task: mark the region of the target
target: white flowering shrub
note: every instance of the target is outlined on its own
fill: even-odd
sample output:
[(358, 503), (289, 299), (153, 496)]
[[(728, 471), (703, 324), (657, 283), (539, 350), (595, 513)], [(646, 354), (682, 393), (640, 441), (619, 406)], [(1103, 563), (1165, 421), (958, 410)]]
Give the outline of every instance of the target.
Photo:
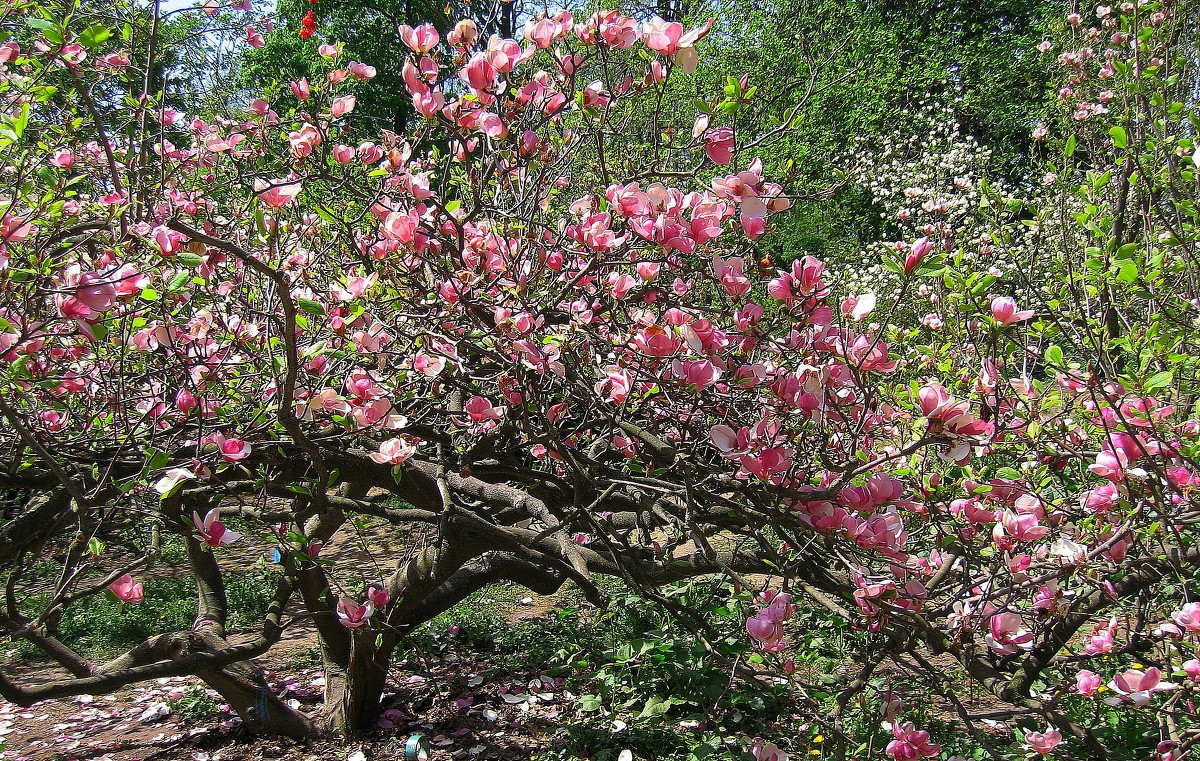
[[(861, 138), (846, 159), (852, 179), (879, 210), (888, 238), (867, 243), (861, 250), (857, 261), (843, 261), (836, 267), (848, 290), (854, 293), (896, 294), (903, 277), (885, 267), (884, 262), (906, 253), (912, 241), (925, 237), (946, 252), (961, 254), (960, 264), (1001, 277), (1024, 259), (1016, 251), (1028, 245), (1033, 229), (1019, 223), (1014, 214), (1025, 206), (1034, 189), (988, 175), (993, 152), (970, 135), (963, 133), (951, 110), (945, 104), (925, 103), (908, 117), (912, 127), (877, 138)], [(940, 327), (937, 292), (927, 287), (917, 295), (931, 300), (934, 308), (925, 322), (927, 327)]]

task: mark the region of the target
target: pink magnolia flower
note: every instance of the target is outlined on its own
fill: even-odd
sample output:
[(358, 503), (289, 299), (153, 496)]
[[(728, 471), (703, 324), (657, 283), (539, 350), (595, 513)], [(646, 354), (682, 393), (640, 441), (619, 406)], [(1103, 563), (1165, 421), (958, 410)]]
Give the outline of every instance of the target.
[(707, 360), (690, 360), (684, 361), (676, 359), (672, 364), (672, 371), (684, 387), (696, 392), (700, 391), (716, 382), (721, 376), (720, 370)]
[(526, 25), (524, 31), (525, 39), (543, 50), (549, 48), (553, 43), (567, 34), (572, 27), (570, 13), (564, 12), (559, 16), (552, 18), (546, 17), (530, 20)]
[(334, 99), (331, 104), (331, 114), (335, 119), (353, 111), (356, 105), (356, 98), (352, 95), (346, 95)]
[(663, 55), (672, 55), (680, 50), (680, 42), (683, 35), (683, 25), (678, 22), (669, 22), (659, 18), (654, 18), (643, 26), (643, 40), (647, 47)]
[(1041, 755), (1049, 755), (1061, 743), (1062, 739), (1061, 733), (1056, 729), (1048, 727), (1044, 732), (1028, 731), (1025, 732), (1025, 743), (1033, 750)]
[(920, 264), (924, 259), (933, 249), (933, 244), (928, 237), (922, 237), (913, 243), (904, 263), (904, 270), (905, 274), (911, 274)]
[(722, 453), (728, 456), (740, 455), (744, 452), (749, 444), (750, 432), (748, 428), (742, 428), (739, 433), (728, 426), (721, 424), (713, 426), (710, 430), (710, 440)]
[(375, 611), (375, 604), (370, 600), (361, 604), (347, 597), (342, 597), (339, 601), (337, 607), (337, 613), (340, 623), (347, 628), (356, 629), (366, 625)]
[(108, 588), (120, 601), (130, 604), (138, 604), (142, 602), (144, 598), (144, 589), (142, 583), (135, 582), (131, 575), (126, 573), (111, 583)]
[(385, 590), (379, 587), (373, 586), (368, 589), (368, 600), (374, 605), (377, 610), (382, 609), (387, 605), (390, 600), (390, 594)]
[(251, 26), (246, 26), (246, 40), (249, 45), (254, 48), (262, 48), (265, 44), (263, 36)]
[(999, 296), (992, 298), (990, 307), (993, 319), (1001, 326), (1005, 327), (1032, 318), (1035, 314), (1035, 310), (1018, 310), (1015, 300), (1010, 297)]
[(304, 77), (299, 80), (290, 81), (290, 88), (297, 99), (301, 101), (307, 101), (310, 97), (310, 84), (307, 78)]
[(292, 202), (301, 191), (302, 185), (299, 181), (273, 180), (255, 180), (255, 194), (267, 207), (274, 208), (282, 207)]
[(443, 371), (447, 363), (445, 358), (440, 356), (432, 356), (423, 352), (421, 352), (413, 357), (412, 363), (413, 369), (430, 378), (436, 377)]
[(596, 393), (612, 403), (617, 404), (623, 403), (632, 389), (633, 383), (632, 377), (628, 371), (616, 365), (605, 367), (606, 377), (595, 384), (594, 389)]
[(344, 386), (348, 393), (361, 400), (372, 400), (381, 398), (386, 394), (385, 390), (371, 373), (361, 368), (356, 368), (347, 376)]
[(1098, 453), (1095, 463), (1087, 467), (1089, 471), (1110, 481), (1117, 482), (1125, 479), (1125, 469), (1128, 464), (1128, 458), (1122, 450), (1105, 450)]
[(768, 606), (761, 609), (753, 616), (747, 619), (746, 625), (749, 635), (763, 646), (764, 650), (771, 652), (777, 652), (783, 649), (785, 645), (783, 641), (784, 630), (783, 626), (786, 621), (795, 611), (795, 607), (791, 602), (791, 595), (787, 593), (779, 593), (772, 597)]
[(933, 758), (939, 755), (941, 751), (940, 746), (930, 742), (929, 732), (922, 730), (917, 731), (912, 723), (906, 723), (902, 724), (897, 722), (893, 726), (893, 734), (895, 739), (889, 743), (885, 750), (887, 754), (897, 761), (910, 761), (923, 758)]
[(761, 738), (757, 738), (753, 747), (752, 752), (755, 761), (789, 761), (789, 755), (773, 743), (764, 742)]
[(1086, 696), (1090, 696), (1094, 695), (1102, 683), (1102, 676), (1086, 669), (1078, 672), (1076, 676), (1076, 691), (1081, 695)]
[(228, 461), (235, 462), (244, 459), (249, 456), (251, 449), (251, 445), (240, 438), (226, 438), (222, 437), (219, 444), (223, 458)]
[(990, 648), (1000, 654), (1011, 654), (1023, 650), (1027, 651), (1032, 649), (1033, 645), (1034, 634), (1023, 627), (1023, 621), (1020, 616), (1010, 613), (1002, 613), (991, 616), (989, 623), (989, 632), (985, 638)]
[(478, 28), (475, 22), (469, 18), (458, 22), (455, 27), (448, 35), (447, 40), (450, 45), (459, 49), (467, 49), (474, 45), (479, 36)]
[(1116, 693), (1114, 697), (1106, 699), (1107, 704), (1116, 705), (1125, 702), (1131, 702), (1135, 705), (1142, 706), (1148, 703), (1155, 692), (1175, 690), (1178, 685), (1161, 681), (1161, 672), (1156, 668), (1149, 668), (1145, 672), (1135, 669), (1130, 669), (1117, 675), (1108, 683), (1108, 687)]
[(104, 56), (97, 61), (96, 65), (99, 70), (120, 74), (126, 70), (131, 63), (129, 53), (125, 51), (117, 51)]
[(479, 52), (474, 55), (460, 72), (459, 77), (478, 94), (491, 91), (495, 88), (499, 73), (496, 68), (488, 59), (485, 53)]
[(771, 447), (754, 454), (743, 454), (738, 459), (742, 471), (761, 480), (779, 482), (782, 476), (791, 466), (790, 456), (786, 450), (781, 447)]
[(320, 145), (323, 141), (323, 136), (314, 125), (306, 123), (297, 130), (288, 134), (289, 145), (294, 156), (299, 158), (310, 155), (316, 146)]
[(726, 293), (732, 298), (739, 299), (749, 293), (752, 287), (752, 282), (744, 275), (744, 261), (739, 257), (731, 258), (722, 264), (719, 256), (714, 263), (714, 269), (720, 278), (721, 284)]
[(425, 118), (430, 119), (434, 117), (442, 110), (445, 105), (445, 97), (441, 91), (435, 89), (424, 93), (417, 93), (413, 94), (412, 99), (415, 109)]
[(1182, 668), (1189, 680), (1195, 683), (1200, 681), (1200, 659), (1193, 658), (1186, 661), (1182, 664)]
[(350, 62), (347, 67), (351, 75), (356, 79), (363, 81), (376, 77), (377, 71), (375, 67), (359, 62)]
[(370, 455), (371, 459), (377, 463), (382, 464), (401, 465), (417, 453), (417, 446), (406, 438), (397, 437), (387, 440), (380, 444), (379, 451)]
[(116, 301), (117, 291), (109, 276), (94, 272), (88, 272), (80, 275), (74, 298), (94, 313), (99, 314), (109, 309)]
[(202, 520), (196, 511), (193, 515), (193, 524), (199, 533), (202, 539), (208, 546), (215, 547), (233, 543), (242, 537), (239, 533), (226, 527), (220, 520), (220, 508), (210, 510)]
[(1002, 514), (1000, 523), (997, 524), (993, 532), (994, 538), (999, 539), (1007, 534), (1017, 541), (1035, 541), (1045, 537), (1049, 532), (1049, 527), (1039, 525), (1038, 515), (1017, 513), (1006, 509)]
[(1118, 619), (1114, 616), (1105, 624), (1098, 626), (1085, 642), (1084, 652), (1089, 655), (1105, 654), (1111, 652), (1115, 646), (1115, 632)]
[(366, 164), (370, 164), (377, 163), (383, 156), (383, 149), (373, 143), (361, 143), (359, 146), (359, 161)]
[(734, 131), (729, 128), (716, 128), (708, 131), (705, 135), (705, 151), (710, 160), (717, 164), (724, 165), (729, 164), (732, 160), (732, 151), (734, 147)]
[(881, 695), (882, 702), (880, 709), (881, 718), (886, 721), (894, 722), (901, 713), (904, 706), (904, 702), (901, 696), (892, 692), (886, 692)]
[(1194, 602), (1185, 604), (1179, 611), (1172, 614), (1172, 619), (1179, 625), (1191, 632), (1200, 632), (1200, 603)]
[(55, 410), (47, 410), (40, 413), (39, 418), (48, 431), (53, 432), (58, 432), (65, 429), (69, 418)]
[(481, 396), (473, 396), (468, 400), (464, 406), (464, 410), (470, 418), (472, 422), (478, 423), (491, 420), (498, 420), (506, 414), (507, 410), (507, 406), (493, 406), (489, 400)]
[(440, 40), (440, 35), (432, 24), (426, 23), (414, 28), (406, 24), (400, 26), (398, 30), (402, 41), (405, 45), (418, 54), (427, 53), (437, 46)]
[(183, 237), (179, 232), (160, 226), (155, 228), (151, 231), (151, 235), (156, 245), (164, 256), (171, 256), (177, 251), (183, 242)]

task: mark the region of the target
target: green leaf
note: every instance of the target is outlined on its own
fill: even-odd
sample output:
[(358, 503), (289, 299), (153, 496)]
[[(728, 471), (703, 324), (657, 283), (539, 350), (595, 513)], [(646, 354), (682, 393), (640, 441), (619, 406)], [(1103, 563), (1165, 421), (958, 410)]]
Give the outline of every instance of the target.
[(1108, 131), (1115, 147), (1124, 150), (1127, 146), (1127, 135), (1125, 129), (1119, 126), (1114, 126)]
[(1062, 349), (1056, 345), (1050, 345), (1045, 352), (1045, 357), (1047, 364), (1053, 367), (1061, 367), (1064, 363), (1064, 357)]
[(101, 24), (94, 23), (89, 26), (80, 34), (78, 39), (80, 44), (90, 50), (94, 49), (109, 39), (112, 35), (112, 31)]
[(1068, 158), (1072, 157), (1077, 147), (1077, 142), (1075, 136), (1071, 135), (1067, 140), (1064, 149), (1064, 155)]
[(639, 718), (648, 718), (660, 716), (666, 714), (674, 703), (674, 698), (663, 699), (656, 696), (651, 696), (647, 701), (643, 709), (640, 714)]
[(1168, 387), (1173, 382), (1173, 371), (1168, 370), (1156, 374), (1145, 380), (1143, 384), (1144, 389), (1149, 390)]
[(580, 700), (580, 706), (581, 710), (588, 712), (600, 710), (603, 705), (602, 699), (596, 695), (583, 695)]
[(191, 276), (189, 272), (185, 271), (181, 271), (176, 273), (169, 282), (167, 286), (167, 291), (178, 291), (187, 283)]
[(201, 265), (205, 262), (202, 256), (192, 253), (183, 252), (175, 254), (175, 259), (184, 266), (191, 267), (196, 267)]
[(325, 315), (325, 308), (318, 302), (310, 299), (298, 298), (297, 303), (298, 307), (303, 311), (314, 316), (321, 316)]
[(155, 471), (160, 470), (165, 468), (169, 462), (169, 455), (165, 452), (153, 448), (149, 448), (146, 453), (147, 466), (150, 470)]
[(43, 34), (49, 31), (58, 31), (59, 27), (56, 23), (45, 19), (34, 17), (26, 18), (26, 26), (33, 29), (43, 32)]

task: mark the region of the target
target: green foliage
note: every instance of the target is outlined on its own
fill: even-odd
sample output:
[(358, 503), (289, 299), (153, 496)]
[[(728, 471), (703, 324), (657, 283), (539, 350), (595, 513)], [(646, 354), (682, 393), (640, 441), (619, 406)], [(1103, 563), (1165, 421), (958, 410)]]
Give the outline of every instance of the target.
[(509, 608), (508, 596), (526, 594), (515, 587), (494, 587), (476, 594), (435, 621), (430, 635), (413, 639), (412, 647), (440, 647), (449, 636), (459, 646), (486, 653), (495, 673), (523, 673), (537, 669), (566, 677), (586, 718), (565, 724), (545, 759), (616, 759), (622, 750), (630, 749), (636, 758), (742, 761), (751, 758), (739, 742), (729, 743), (728, 735), (751, 736), (769, 733), (780, 723), (786, 726), (795, 710), (796, 693), (765, 678), (753, 683), (730, 676), (733, 662), (751, 657), (744, 634), (744, 596), (733, 596), (730, 586), (721, 582), (680, 583), (664, 592), (676, 604), (696, 612), (709, 637), (707, 644), (689, 630), (698, 622), (676, 620), (614, 579), (604, 580), (613, 603), (603, 611), (569, 605), (538, 618), (510, 623), (501, 613)]
[[(90, 598), (85, 601), (67, 608), (58, 627), (58, 637), (73, 644), (84, 657), (105, 657), (124, 651), (149, 637), (166, 632), (187, 630), (192, 627), (197, 610), (195, 585), (187, 579), (161, 578), (145, 583), (145, 599), (137, 605), (124, 604), (107, 596)], [(231, 573), (226, 576), (226, 590), (230, 614), (229, 625), (230, 630), (249, 629), (260, 626), (277, 581), (278, 571), (257, 570)], [(18, 651), (25, 656), (33, 655), (36, 651), (22, 642), (18, 644)]]
[(59, 626), (59, 637), (76, 644), (81, 652), (96, 655), (113, 654), (132, 646), (155, 634), (191, 628), (197, 609), (194, 588), (189, 582), (177, 579), (163, 579), (145, 585), (145, 599), (137, 605), (127, 605), (114, 600), (97, 598), (87, 600), (85, 604), (72, 606), (67, 609)]
[(522, 597), (527, 593), (517, 586), (499, 586), (475, 593), (462, 603), (435, 619), (431, 632), (437, 640), (414, 638), (410, 645), (420, 648), (429, 648), (448, 639), (476, 651), (490, 653), (489, 660), (497, 670), (521, 670), (545, 668), (562, 671), (560, 652), (567, 642), (578, 642), (584, 647), (593, 648), (602, 646), (606, 632), (584, 623), (579, 609), (571, 607), (554, 611), (548, 616), (511, 623), (500, 611), (506, 604), (502, 597), (516, 595)]
[(184, 690), (182, 695), (168, 702), (171, 714), (177, 716), (186, 721), (196, 722), (205, 720), (219, 713), (220, 703), (208, 694), (207, 690), (203, 686), (195, 685)]
[(365, 132), (378, 134), (379, 128), (402, 132), (413, 111), (401, 74), (406, 49), (400, 41), (397, 32), (398, 25), (431, 22), (444, 34), (451, 23), (437, 0), (381, 0), (322, 3), (317, 6), (318, 35), (308, 40), (300, 40), (299, 33), (301, 17), (311, 8), (307, 0), (281, 0), (277, 5), (276, 30), (264, 36), (265, 44), (261, 49), (247, 51), (241, 62), (240, 85), (249, 89), (274, 81), (280, 85), (279, 92), (294, 104), (287, 82), (305, 77), (313, 80), (321, 76), (317, 42), (344, 43), (344, 60), (357, 60), (375, 66), (377, 76), (356, 89), (355, 121)]
[[(881, 215), (865, 195), (848, 188), (830, 200), (823, 191), (838, 186), (840, 170), (854, 171), (862, 182), (871, 182), (871, 161), (849, 162), (857, 140), (907, 133), (919, 125), (909, 117), (930, 101), (944, 105), (963, 131), (990, 148), (992, 173), (1018, 182), (1028, 177), (1035, 150), (1030, 134), (1034, 126), (1048, 118), (1054, 103), (1046, 63), (1034, 50), (1054, 19), (1066, 11), (1059, 0), (1005, 0), (993, 3), (931, 2), (927, 0), (893, 0), (886, 2), (815, 0), (768, 0), (764, 2), (721, 4), (717, 28), (706, 42), (696, 88), (711, 87), (714, 79), (739, 70), (748, 74), (750, 84), (770, 85), (771, 95), (736, 123), (747, 135), (760, 133), (788, 119), (795, 129), (762, 154), (768, 176), (790, 176), (798, 192), (819, 195), (819, 200), (801, 200), (763, 243), (778, 265), (809, 253), (831, 262), (855, 261), (866, 244), (882, 239)], [(700, 9), (694, 16), (707, 15), (711, 9)]]

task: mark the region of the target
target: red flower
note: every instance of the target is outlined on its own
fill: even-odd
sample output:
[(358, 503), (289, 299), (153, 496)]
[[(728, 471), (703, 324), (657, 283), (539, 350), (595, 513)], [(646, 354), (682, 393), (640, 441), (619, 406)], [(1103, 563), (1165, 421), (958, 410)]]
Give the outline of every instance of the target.
[(299, 33), (301, 40), (308, 40), (315, 32), (316, 25), (313, 11), (311, 10), (306, 13), (301, 22), (302, 27)]

